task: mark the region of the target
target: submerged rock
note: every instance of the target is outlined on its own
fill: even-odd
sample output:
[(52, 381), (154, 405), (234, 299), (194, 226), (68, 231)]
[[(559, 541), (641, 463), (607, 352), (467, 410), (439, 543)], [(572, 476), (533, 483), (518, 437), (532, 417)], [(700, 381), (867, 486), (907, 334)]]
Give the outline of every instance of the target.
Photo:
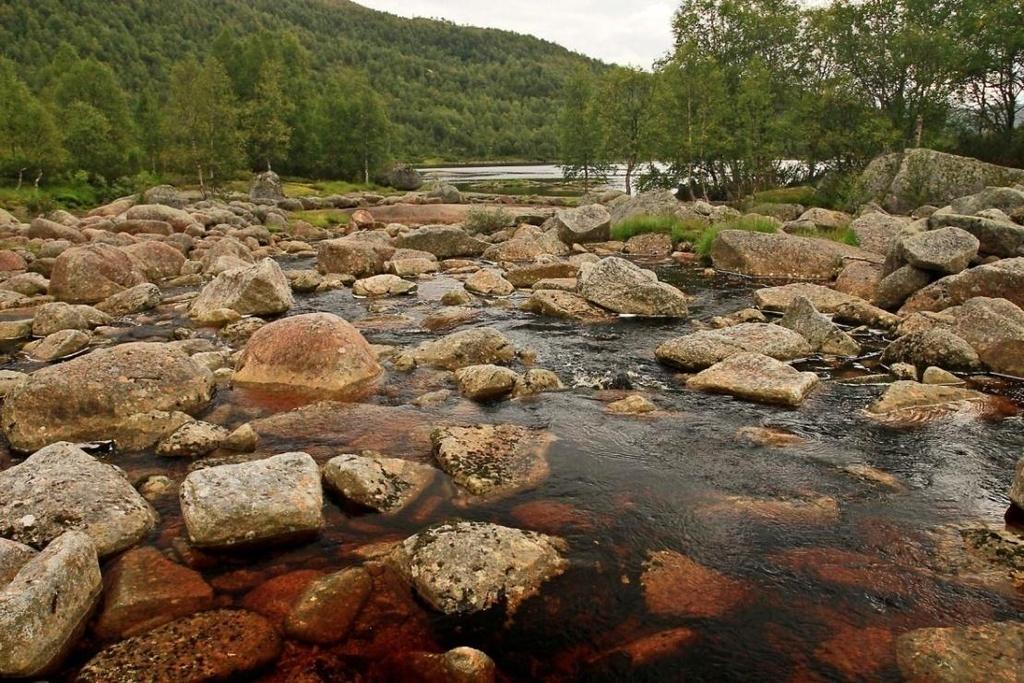
[(939, 385), (926, 385), (911, 381), (898, 381), (893, 384), (880, 399), (867, 408), (868, 414), (881, 417), (896, 416), (905, 411), (918, 411), (922, 409), (940, 409), (953, 410), (968, 404), (985, 404), (991, 399), (986, 394), (963, 388)]
[(382, 512), (393, 512), (398, 511), (417, 499), (438, 477), (438, 471), (431, 466), (400, 459), (351, 455), (343, 455), (330, 459), (323, 468), (324, 481), (328, 488), (351, 502)]
[(290, 637), (306, 642), (327, 645), (344, 640), (348, 635), (357, 617), (370, 595), (373, 585), (371, 575), (363, 567), (353, 567), (317, 579), (305, 590), (292, 607), (284, 622), (285, 633)]
[(718, 330), (701, 331), (666, 342), (658, 347), (655, 353), (658, 361), (688, 371), (702, 370), (732, 356), (744, 353), (755, 352), (780, 360), (791, 360), (809, 355), (812, 349), (803, 336), (783, 326), (757, 323), (746, 323)]
[(736, 608), (747, 597), (748, 591), (744, 585), (694, 561), (687, 557), (672, 551), (651, 552), (644, 565), (641, 583), (647, 608), (653, 614), (664, 617), (676, 617), (697, 618), (720, 617)]
[(512, 393), (520, 379), (519, 374), (508, 368), (492, 365), (476, 365), (457, 370), (455, 374), (456, 381), (462, 394), (471, 400), (486, 401), (497, 399)]
[(976, 681), (1016, 683), (1024, 670), (1024, 622), (1001, 622), (954, 628), (925, 628), (904, 634), (896, 639), (896, 653), (900, 671), (908, 682), (915, 683), (958, 683), (962, 681)]
[(476, 496), (502, 496), (534, 486), (547, 477), (549, 470), (546, 454), (553, 438), (550, 434), (515, 425), (480, 425), (468, 427), (440, 427), (432, 433), (435, 457), (442, 468), (460, 486)]
[(581, 268), (578, 280), (578, 293), (592, 303), (617, 313), (656, 317), (670, 317), (683, 318), (688, 316), (687, 300), (684, 294), (674, 287), (665, 283), (659, 282), (656, 274), (618, 257), (608, 257), (593, 265), (585, 265)]
[(744, 399), (769, 403), (775, 403), (793, 407), (799, 406), (819, 382), (818, 375), (808, 372), (800, 372), (781, 362), (759, 353), (742, 353), (728, 358), (689, 379), (686, 385), (691, 389), (729, 394)]
[(568, 567), (568, 562), (561, 556), (565, 541), (542, 534), (478, 522), (450, 522), (426, 530), (409, 538), (397, 548), (392, 558), (398, 570), (429, 605), (445, 614), (463, 614), (483, 611), (504, 602), (509, 614), (514, 613), (523, 602), (538, 593), (545, 582), (563, 573)]

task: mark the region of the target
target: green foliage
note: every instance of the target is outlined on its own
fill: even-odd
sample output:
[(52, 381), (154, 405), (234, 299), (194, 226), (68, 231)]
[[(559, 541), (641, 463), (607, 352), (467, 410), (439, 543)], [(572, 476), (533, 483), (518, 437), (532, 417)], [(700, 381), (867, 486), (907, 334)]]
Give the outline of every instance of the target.
[(0, 58), (0, 117), (0, 175), (17, 177), (20, 185), (27, 171), (39, 177), (63, 164), (65, 153), (55, 121), (50, 111), (33, 95), (17, 73), (15, 65), (10, 61)]
[(848, 226), (841, 226), (834, 228), (825, 230), (819, 229), (806, 229), (798, 230), (792, 233), (797, 236), (828, 240), (853, 246), (859, 246), (859, 239), (854, 231)]
[(608, 158), (621, 161), (626, 166), (625, 179), (627, 195), (633, 193), (633, 177), (639, 165), (653, 158), (654, 120), (654, 109), (650, 106), (653, 95), (654, 80), (650, 74), (634, 68), (617, 68), (608, 72), (603, 79), (599, 90), (600, 104), (598, 108), (600, 124), (604, 134), (604, 149)]
[(327, 210), (316, 210), (292, 212), (292, 219), (298, 221), (304, 221), (318, 228), (326, 228), (339, 225), (344, 225), (348, 223), (351, 215), (345, 211), (334, 209)]
[(667, 234), (671, 236), (673, 244), (696, 241), (708, 227), (707, 223), (699, 220), (686, 220), (672, 216), (638, 216), (624, 221), (614, 226), (611, 232), (611, 239), (623, 241), (640, 234), (657, 233)]
[(514, 220), (512, 214), (503, 208), (489, 209), (474, 207), (469, 210), (465, 223), (465, 228), (471, 232), (488, 234), (513, 226)]
[(754, 193), (751, 197), (751, 204), (799, 204), (807, 207), (818, 206), (819, 199), (817, 191), (814, 187), (806, 186), (778, 188)]
[(606, 151), (600, 125), (599, 113), (600, 109), (595, 92), (595, 77), (593, 73), (581, 65), (574, 72), (566, 84), (563, 106), (559, 120), (559, 153), (564, 176), (568, 181), (582, 181), (583, 193), (588, 192), (593, 184), (606, 181), (610, 168), (606, 156)]

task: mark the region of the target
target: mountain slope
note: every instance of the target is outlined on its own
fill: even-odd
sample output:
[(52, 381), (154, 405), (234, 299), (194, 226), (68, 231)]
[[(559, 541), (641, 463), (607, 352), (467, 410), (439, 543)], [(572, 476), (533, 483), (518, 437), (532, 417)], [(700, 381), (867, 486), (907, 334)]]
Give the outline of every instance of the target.
[(189, 53), (205, 54), (224, 31), (239, 40), (263, 32), (294, 34), (309, 52), (314, 70), (320, 73), (339, 65), (362, 68), (388, 101), (391, 117), (399, 127), (398, 151), (413, 158), (440, 154), (449, 158), (553, 158), (553, 125), (562, 78), (578, 63), (601, 69), (601, 64), (541, 39), (498, 30), (462, 27), (443, 21), (400, 18), (343, 0), (34, 0), (0, 5), (0, 53), (23, 66), (28, 81), (41, 85), (58, 46), (71, 45), (81, 57), (93, 57), (111, 65), (132, 93), (164, 82), (171, 63)]

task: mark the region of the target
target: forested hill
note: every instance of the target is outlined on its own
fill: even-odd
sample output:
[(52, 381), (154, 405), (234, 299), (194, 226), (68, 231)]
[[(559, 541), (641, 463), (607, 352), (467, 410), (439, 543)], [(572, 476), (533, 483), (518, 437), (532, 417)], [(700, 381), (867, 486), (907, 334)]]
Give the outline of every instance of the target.
[(463, 27), (442, 21), (400, 18), (343, 0), (34, 0), (0, 3), (0, 53), (23, 67), (22, 77), (33, 87), (42, 89), (60, 63), (58, 49), (67, 44), (82, 58), (94, 58), (111, 66), (134, 97), (157, 91), (166, 83), (172, 63), (191, 53), (202, 58), (227, 40), (237, 46), (254, 36), (295, 37), (302, 60), (308, 61), (314, 79), (339, 65), (364, 69), (374, 87), (383, 95), (397, 132), (393, 152), (408, 158), (488, 159), (497, 158), (552, 159), (556, 156), (554, 127), (561, 83), (572, 68), (581, 63), (601, 65), (552, 43), (511, 32)]

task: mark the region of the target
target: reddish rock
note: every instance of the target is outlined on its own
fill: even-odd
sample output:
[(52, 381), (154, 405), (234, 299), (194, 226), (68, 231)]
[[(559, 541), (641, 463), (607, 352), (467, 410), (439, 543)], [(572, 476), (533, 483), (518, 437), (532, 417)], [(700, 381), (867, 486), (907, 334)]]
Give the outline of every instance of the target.
[(677, 654), (682, 648), (690, 645), (699, 637), (697, 632), (688, 628), (680, 627), (641, 637), (614, 648), (601, 656), (597, 661), (623, 655), (629, 658), (630, 662), (633, 666), (643, 666), (655, 661)]
[(461, 647), (442, 654), (423, 652), (409, 652), (390, 658), (386, 664), (388, 680), (413, 681), (420, 683), (493, 683), (497, 676), (497, 668), (493, 660), (483, 652), (469, 647)]
[(131, 260), (137, 271), (141, 273), (152, 282), (156, 282), (178, 276), (186, 260), (182, 252), (167, 243), (151, 240), (138, 243), (120, 248)]
[(894, 635), (889, 629), (874, 627), (860, 628), (846, 627), (840, 630), (831, 638), (820, 645), (815, 652), (816, 658), (842, 673), (844, 680), (870, 680), (879, 678), (879, 672), (895, 664), (894, 649)]
[(911, 570), (900, 567), (878, 557), (834, 548), (795, 548), (772, 556), (771, 561), (790, 570), (810, 575), (820, 581), (876, 593), (908, 595), (919, 581)]
[(898, 639), (896, 648), (900, 671), (909, 683), (1020, 683), (1024, 678), (1024, 622), (1005, 622), (958, 628), (939, 628), (923, 629), (905, 634)]
[(326, 645), (344, 640), (372, 590), (372, 577), (363, 567), (353, 567), (318, 579), (312, 583), (293, 605), (284, 623), (286, 633), (289, 637), (307, 642)]
[(49, 294), (59, 300), (71, 303), (93, 304), (147, 281), (136, 269), (135, 265), (128, 255), (114, 246), (95, 243), (65, 250), (55, 260), (50, 278)]
[(563, 534), (569, 526), (578, 529), (594, 529), (595, 525), (587, 513), (576, 508), (569, 504), (551, 500), (540, 500), (526, 503), (517, 506), (511, 511), (511, 515), (522, 528), (555, 535)]
[(20, 255), (13, 251), (8, 249), (4, 249), (0, 251), (0, 271), (6, 272), (17, 271), (21, 271), (26, 269), (26, 264), (24, 260)]
[(240, 606), (265, 617), (279, 629), (283, 629), (283, 623), (295, 603), (306, 591), (312, 583), (323, 576), (325, 572), (318, 570), (297, 570), (268, 580), (250, 591), (240, 602)]
[(731, 579), (680, 554), (670, 551), (652, 552), (645, 565), (641, 581), (646, 605), (652, 613), (661, 616), (694, 617), (718, 617), (730, 612), (743, 602), (749, 592), (742, 582)]

